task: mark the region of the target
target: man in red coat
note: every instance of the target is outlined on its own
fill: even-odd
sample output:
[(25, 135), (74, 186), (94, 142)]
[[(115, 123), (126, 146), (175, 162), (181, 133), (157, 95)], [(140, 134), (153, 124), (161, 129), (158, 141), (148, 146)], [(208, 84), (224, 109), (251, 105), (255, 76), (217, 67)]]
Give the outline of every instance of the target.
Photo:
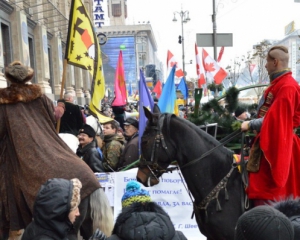
[(270, 79), (270, 85), (266, 90), (258, 106), (258, 119), (243, 122), (241, 127), (243, 131), (249, 130), (255, 130), (258, 132), (251, 150), (250, 157), (247, 168), (249, 172), (249, 185), (247, 189), (248, 197), (254, 201), (254, 205), (260, 205), (269, 200), (273, 201), (283, 199), (290, 197), (295, 198), (300, 196), (300, 163), (299, 159), (300, 153), (300, 138), (295, 134), (295, 130), (300, 124), (300, 88), (298, 84), (292, 76), (292, 72), (288, 69), (289, 57), (288, 49), (283, 46), (274, 46), (269, 51), (267, 55), (267, 62), (265, 66), (268, 72)]

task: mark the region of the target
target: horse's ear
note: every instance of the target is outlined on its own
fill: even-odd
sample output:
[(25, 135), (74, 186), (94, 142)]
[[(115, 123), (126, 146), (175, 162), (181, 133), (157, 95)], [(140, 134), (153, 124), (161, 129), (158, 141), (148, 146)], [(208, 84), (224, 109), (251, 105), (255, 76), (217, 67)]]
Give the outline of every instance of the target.
[(156, 104), (155, 104), (153, 109), (153, 113), (156, 114), (160, 114), (161, 113), (160, 110), (159, 106)]
[(143, 106), (144, 111), (145, 115), (149, 121), (152, 121), (152, 114), (147, 107)]

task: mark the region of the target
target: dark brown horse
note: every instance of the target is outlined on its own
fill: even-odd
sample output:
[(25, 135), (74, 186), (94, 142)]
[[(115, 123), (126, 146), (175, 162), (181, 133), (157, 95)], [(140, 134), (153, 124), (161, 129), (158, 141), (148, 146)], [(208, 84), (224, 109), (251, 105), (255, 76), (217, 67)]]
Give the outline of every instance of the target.
[[(219, 145), (218, 141), (196, 126), (188, 121), (170, 114), (161, 114), (158, 107), (154, 106), (153, 115), (148, 109), (144, 108), (145, 114), (148, 119), (148, 123), (142, 138), (142, 157), (137, 176), (138, 181), (147, 186), (152, 186), (159, 183), (159, 177), (167, 170), (170, 163), (176, 160), (180, 168), (189, 190), (194, 198), (194, 210), (196, 218), (200, 231), (209, 239), (234, 239), (234, 228), (239, 216), (244, 212), (244, 207), (243, 203), (244, 192), (240, 174), (233, 159), (233, 152), (222, 146), (217, 148), (205, 157), (201, 158), (207, 152)], [(191, 213), (182, 213), (185, 214), (193, 214)]]

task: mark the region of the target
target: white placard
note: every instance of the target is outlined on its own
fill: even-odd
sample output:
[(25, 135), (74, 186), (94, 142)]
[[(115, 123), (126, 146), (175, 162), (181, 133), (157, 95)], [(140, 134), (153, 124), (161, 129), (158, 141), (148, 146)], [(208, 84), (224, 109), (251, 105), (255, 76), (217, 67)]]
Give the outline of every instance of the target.
[[(160, 183), (156, 186), (147, 188), (142, 186), (142, 188), (148, 190), (150, 194), (152, 200), (162, 207), (169, 215), (174, 225), (175, 229), (183, 232), (187, 239), (192, 240), (205, 240), (206, 238), (200, 232), (197, 224), (195, 218), (191, 219), (193, 209), (191, 200), (183, 184), (178, 172), (174, 171), (172, 172), (174, 173), (164, 174)], [(115, 173), (115, 177), (114, 184), (115, 182), (114, 201), (114, 218), (116, 219), (122, 208), (121, 203), (121, 199), (124, 193), (126, 188), (126, 184), (131, 180), (136, 180), (137, 168), (126, 171)]]

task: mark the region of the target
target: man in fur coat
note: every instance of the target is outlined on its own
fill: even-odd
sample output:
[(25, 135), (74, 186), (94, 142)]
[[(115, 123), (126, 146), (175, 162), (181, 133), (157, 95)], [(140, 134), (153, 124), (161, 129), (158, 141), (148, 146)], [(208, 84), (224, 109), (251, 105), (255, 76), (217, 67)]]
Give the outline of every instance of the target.
[(41, 185), (49, 179), (54, 178), (63, 178), (67, 179), (78, 178), (82, 183), (82, 197), (83, 201), (89, 195), (100, 187), (100, 185), (90, 168), (79, 158), (70, 149), (61, 139), (57, 134), (55, 130), (55, 123), (54, 108), (51, 100), (44, 95), (38, 85), (30, 84), (26, 83), (32, 79), (34, 72), (32, 68), (23, 65), (18, 61), (10, 64), (5, 70), (5, 76), (7, 80), (11, 82), (10, 86), (0, 90), (0, 203), (0, 233), (10, 230), (17, 230), (25, 228), (32, 220), (33, 206), (36, 195)]

